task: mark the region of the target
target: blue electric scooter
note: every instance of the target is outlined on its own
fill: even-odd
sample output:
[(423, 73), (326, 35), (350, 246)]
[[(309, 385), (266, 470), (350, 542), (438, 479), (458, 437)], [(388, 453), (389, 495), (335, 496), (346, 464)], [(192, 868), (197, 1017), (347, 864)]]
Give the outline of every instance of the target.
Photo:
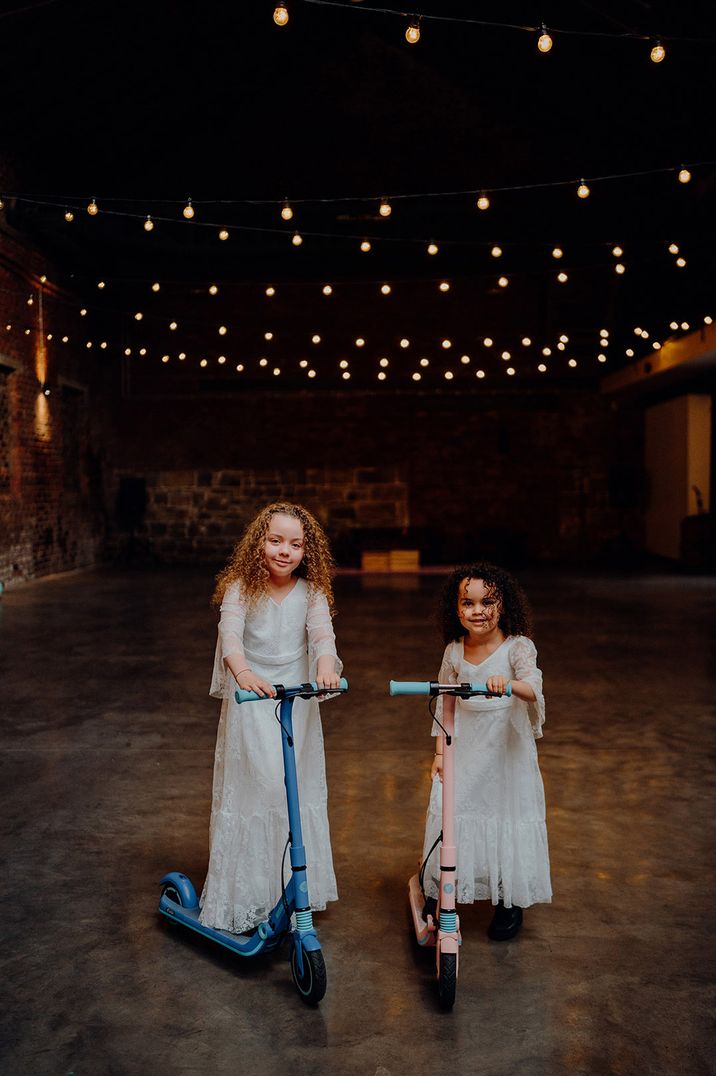
[[(174, 922), (179, 923), (207, 937), (241, 956), (248, 957), (275, 950), (288, 934), (292, 936), (290, 959), (293, 979), (301, 998), (308, 1004), (317, 1004), (325, 994), (327, 979), (321, 947), (313, 925), (306, 873), (306, 857), (302, 837), (292, 722), (292, 710), (295, 697), (307, 699), (326, 695), (326, 689), (313, 682), (290, 687), (276, 684), (277, 714), (281, 729), (289, 828), (288, 841), (292, 876), (283, 888), (283, 861), (281, 865), (282, 891), (281, 897), (267, 919), (258, 924), (250, 933), (236, 934), (206, 926), (199, 921), (200, 908), (196, 892), (189, 878), (178, 872), (167, 873), (162, 879), (159, 912)], [(237, 703), (252, 701), (275, 701), (251, 692), (236, 690), (235, 695)], [(341, 679), (339, 688), (331, 690), (330, 694), (347, 692), (348, 686), (346, 679)], [(295, 914), (295, 928), (291, 925)]]

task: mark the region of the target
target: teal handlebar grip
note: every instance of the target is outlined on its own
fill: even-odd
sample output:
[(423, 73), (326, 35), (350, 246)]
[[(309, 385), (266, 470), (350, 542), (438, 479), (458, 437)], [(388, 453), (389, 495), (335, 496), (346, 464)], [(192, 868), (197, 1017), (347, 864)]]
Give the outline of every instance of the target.
[[(282, 691), (275, 696), (261, 696), (254, 692), (237, 689), (235, 693), (236, 702), (239, 704), (252, 701), (277, 701), (281, 698), (299, 696), (305, 692), (307, 685), (303, 684), (283, 689), (282, 685), (273, 685), (277, 689), (282, 688)], [(338, 689), (327, 689), (319, 688), (315, 681), (308, 683), (308, 687), (314, 692), (327, 693), (331, 694), (339, 692), (346, 692), (348, 689), (348, 683), (345, 678), (341, 678)]]
[[(389, 692), (391, 696), (406, 695), (459, 694), (461, 689), (467, 694), (495, 697), (500, 697), (495, 693), (490, 692), (485, 683), (477, 682), (454, 684), (439, 684), (435, 682), (403, 682), (391, 680), (389, 684)], [(509, 698), (512, 694), (512, 686), (509, 682), (503, 694)]]

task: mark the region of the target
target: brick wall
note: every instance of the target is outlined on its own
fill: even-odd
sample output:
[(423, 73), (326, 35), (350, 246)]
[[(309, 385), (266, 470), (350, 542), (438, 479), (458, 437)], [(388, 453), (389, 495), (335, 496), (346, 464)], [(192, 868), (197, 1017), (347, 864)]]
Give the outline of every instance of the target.
[[(95, 564), (102, 550), (106, 526), (101, 470), (101, 408), (97, 403), (105, 391), (94, 362), (89, 361), (76, 337), (63, 346), (57, 328), (65, 316), (66, 300), (52, 284), (52, 272), (45, 261), (4, 224), (0, 229), (0, 581), (7, 585), (51, 573)], [(40, 312), (39, 286), (44, 293)], [(43, 394), (43, 385), (50, 389), (50, 395)], [(50, 279), (40, 284), (43, 274)]]

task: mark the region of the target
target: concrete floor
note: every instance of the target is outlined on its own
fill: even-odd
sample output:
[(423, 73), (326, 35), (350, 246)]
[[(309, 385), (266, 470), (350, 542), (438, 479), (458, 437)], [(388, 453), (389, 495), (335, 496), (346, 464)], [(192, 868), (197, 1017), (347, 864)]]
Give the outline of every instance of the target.
[(318, 1009), (305, 1008), (294, 991), (287, 963), (279, 956), (244, 962), (157, 918), (158, 881), (167, 869), (184, 869), (200, 886), (206, 866), (210, 785), (218, 704), (207, 696), (214, 641), (210, 573), (103, 572), (54, 578), (6, 593), (0, 607), (2, 845), (0, 982), (1, 1072), (21, 1076), (277, 1073), (397, 1076), (448, 1071), (503, 1075), (714, 1073), (710, 1020), (713, 1000), (714, 696), (716, 689), (716, 579), (689, 577), (588, 577), (532, 573), (524, 579), (538, 614), (536, 638), (545, 675), (548, 722), (539, 749), (547, 794), (555, 902), (526, 912), (524, 933), (512, 943), (490, 944), (484, 935), (490, 912), (484, 904), (462, 908), (463, 943), (457, 1004), (451, 1015), (437, 1010), (431, 956), (417, 949), (407, 920), (406, 885), (419, 853), (428, 790), (429, 722), (423, 701), (388, 699), (387, 679), (434, 676), (441, 648), (430, 617), (439, 577), (339, 578), (336, 629), (352, 692), (324, 710), (334, 853), (341, 900), (316, 918), (328, 968), (328, 993)]

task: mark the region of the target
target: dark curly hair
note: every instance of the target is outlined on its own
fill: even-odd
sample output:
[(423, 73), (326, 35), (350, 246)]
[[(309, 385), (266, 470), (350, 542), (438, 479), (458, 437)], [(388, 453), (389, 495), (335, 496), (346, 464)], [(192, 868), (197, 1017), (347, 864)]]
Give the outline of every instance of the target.
[(458, 641), (467, 634), (458, 617), (458, 600), (460, 584), (465, 580), (482, 580), (489, 595), (500, 602), (499, 627), (505, 635), (530, 635), (532, 628), (531, 610), (526, 596), (517, 582), (508, 572), (488, 562), (478, 562), (458, 567), (452, 572), (445, 583), (441, 594), (439, 610), (439, 620), (445, 644)]

